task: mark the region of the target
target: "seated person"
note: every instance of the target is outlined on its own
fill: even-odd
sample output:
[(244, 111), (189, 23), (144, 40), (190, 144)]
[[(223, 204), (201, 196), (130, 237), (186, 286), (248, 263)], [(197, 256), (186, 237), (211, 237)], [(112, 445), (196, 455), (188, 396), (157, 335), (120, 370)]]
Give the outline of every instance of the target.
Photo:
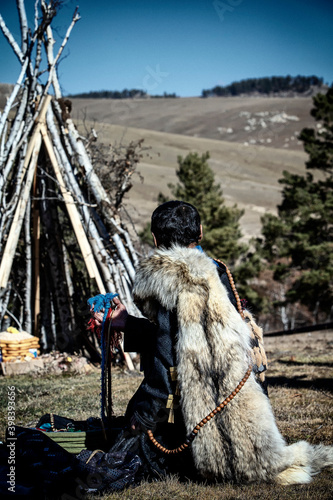
[[(177, 375), (180, 359), (180, 351), (183, 347), (182, 333), (187, 316), (194, 314), (195, 320), (189, 333), (188, 342), (195, 342), (197, 349), (202, 341), (203, 357), (208, 366), (217, 354), (209, 341), (209, 337), (212, 320), (207, 302), (209, 293), (224, 304), (227, 311), (231, 310), (238, 316), (236, 295), (230, 284), (226, 268), (223, 264), (208, 258), (203, 252), (199, 244), (202, 238), (202, 228), (199, 214), (195, 207), (182, 201), (170, 201), (159, 206), (152, 214), (151, 229), (157, 251), (153, 256), (143, 259), (137, 273), (133, 292), (135, 302), (146, 318), (137, 318), (128, 314), (124, 305), (117, 298), (113, 299), (117, 309), (113, 313), (112, 324), (113, 328), (124, 332), (124, 351), (129, 352), (139, 352), (141, 356), (141, 368), (144, 373), (144, 380), (128, 404), (125, 417), (128, 423), (129, 432), (124, 432), (113, 448), (113, 452), (125, 448), (141, 455), (149, 473), (182, 472), (188, 477), (195, 472), (192, 453), (189, 448), (178, 455), (163, 453), (148, 439), (147, 430), (153, 431), (156, 439), (167, 449), (178, 448), (186, 439), (188, 428), (182, 409), (180, 390)], [(222, 396), (218, 389), (218, 373), (211, 373), (211, 377), (204, 384), (212, 388), (215, 396), (210, 395), (212, 410), (219, 403)], [(212, 272), (218, 276), (221, 290), (211, 283), (209, 277)], [(204, 308), (200, 309), (197, 294), (202, 295)], [(199, 399), (205, 395), (198, 394)], [(197, 335), (196, 329), (201, 330)]]

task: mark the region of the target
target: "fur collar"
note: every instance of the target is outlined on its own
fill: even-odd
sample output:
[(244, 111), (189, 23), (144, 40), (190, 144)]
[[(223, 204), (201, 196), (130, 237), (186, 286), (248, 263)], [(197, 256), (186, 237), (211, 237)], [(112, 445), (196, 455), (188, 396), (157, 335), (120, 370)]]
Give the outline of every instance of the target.
[(228, 298), (227, 293), (220, 281), (215, 264), (206, 254), (200, 252), (195, 248), (189, 248), (174, 246), (170, 249), (157, 249), (153, 255), (141, 261), (136, 273), (136, 277), (133, 292), (135, 301), (146, 317), (152, 321), (156, 321), (156, 307), (158, 303), (170, 311), (176, 309), (180, 297), (191, 293), (192, 297), (196, 296), (199, 302), (204, 303), (209, 292), (209, 283), (218, 288), (221, 295), (221, 301), (225, 306), (223, 312), (226, 320), (233, 308)]

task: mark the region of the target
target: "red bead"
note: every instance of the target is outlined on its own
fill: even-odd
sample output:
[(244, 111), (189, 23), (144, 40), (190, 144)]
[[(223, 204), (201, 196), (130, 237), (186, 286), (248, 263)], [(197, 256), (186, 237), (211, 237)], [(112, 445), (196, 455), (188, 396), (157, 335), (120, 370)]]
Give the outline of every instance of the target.
[(214, 409), (212, 413), (215, 415), (217, 414), (218, 410), (216, 409)]
[(205, 418), (201, 421), (205, 424), (207, 423), (207, 419)]
[(202, 420), (199, 424), (200, 427), (203, 427), (204, 426), (204, 422)]
[(206, 418), (207, 422), (208, 421), (211, 419), (210, 415), (207, 415)]

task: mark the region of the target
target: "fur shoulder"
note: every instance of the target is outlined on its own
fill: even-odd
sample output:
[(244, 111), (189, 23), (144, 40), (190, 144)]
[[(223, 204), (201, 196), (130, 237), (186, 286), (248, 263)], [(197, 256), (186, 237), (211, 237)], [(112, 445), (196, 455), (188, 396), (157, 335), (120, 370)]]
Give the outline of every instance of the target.
[(175, 307), (178, 296), (183, 290), (200, 288), (200, 290), (205, 289), (208, 276), (217, 276), (216, 267), (209, 257), (195, 249), (175, 246), (170, 249), (159, 249), (151, 256), (142, 260), (136, 272), (136, 276), (133, 291), (135, 298), (141, 299), (155, 298), (165, 307), (170, 310)]
[(150, 320), (155, 321), (158, 304), (169, 310), (179, 309), (180, 303), (185, 304), (190, 302), (203, 310), (207, 304), (208, 296), (216, 295), (228, 310), (231, 305), (226, 290), (220, 281), (216, 267), (213, 261), (206, 255), (193, 248), (174, 246), (169, 249), (159, 249), (151, 256), (141, 261), (136, 273), (136, 277), (133, 290), (134, 299), (139, 308)]

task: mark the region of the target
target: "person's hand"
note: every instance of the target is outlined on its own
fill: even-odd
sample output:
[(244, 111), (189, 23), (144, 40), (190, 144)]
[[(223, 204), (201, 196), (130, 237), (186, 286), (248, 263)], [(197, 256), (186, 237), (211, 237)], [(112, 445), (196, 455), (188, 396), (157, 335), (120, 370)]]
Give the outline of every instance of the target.
[[(121, 303), (118, 297), (113, 298), (114, 308), (112, 314), (112, 326), (115, 330), (122, 331), (124, 330), (128, 314), (126, 307)], [(90, 313), (94, 319), (97, 326), (101, 326), (104, 316), (105, 311), (103, 307), (99, 312), (94, 312), (93, 308)]]
[(95, 321), (96, 327), (101, 326), (102, 322), (103, 322), (104, 314), (104, 309), (100, 309), (102, 310), (98, 312), (94, 312), (93, 308), (91, 311), (91, 314)]
[(121, 303), (118, 297), (115, 297), (113, 300), (115, 307), (112, 314), (112, 318), (111, 327), (116, 330), (121, 331), (123, 331), (125, 327), (128, 314), (126, 307)]

